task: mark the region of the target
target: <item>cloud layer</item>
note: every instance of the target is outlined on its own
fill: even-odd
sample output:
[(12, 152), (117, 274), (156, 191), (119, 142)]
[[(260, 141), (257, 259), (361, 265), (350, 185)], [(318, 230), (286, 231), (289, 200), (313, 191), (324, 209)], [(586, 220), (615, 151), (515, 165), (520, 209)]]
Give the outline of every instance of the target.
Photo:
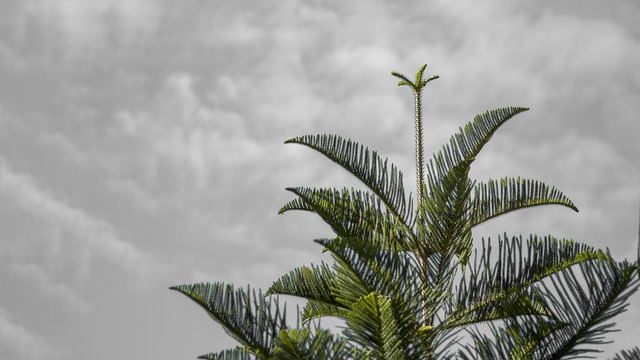
[[(616, 257), (635, 257), (640, 176), (639, 143), (640, 75), (635, 69), (640, 61), (640, 7), (628, 1), (611, 1), (603, 8), (598, 1), (538, 2), (452, 2), (436, 0), (425, 3), (371, 1), (366, 4), (331, 1), (322, 3), (225, 1), (85, 1), (7, 0), (0, 17), (0, 224), (0, 358), (30, 359), (58, 354), (66, 359), (169, 358), (199, 355), (231, 344), (197, 309), (165, 289), (170, 285), (195, 281), (225, 281), (264, 287), (291, 268), (323, 258), (311, 239), (330, 234), (320, 221), (300, 214), (275, 215), (278, 208), (290, 198), (284, 186), (360, 186), (329, 162), (305, 148), (281, 145), (285, 139), (307, 133), (336, 133), (361, 142), (381, 152), (406, 171), (407, 187), (413, 188), (412, 94), (396, 86), (391, 70), (410, 75), (426, 60), (429, 73), (441, 76), (425, 90), (427, 152), (436, 151), (451, 133), (482, 111), (501, 106), (524, 105), (532, 108), (501, 129), (474, 165), (473, 175), (479, 179), (517, 175), (539, 179), (557, 186), (573, 198), (582, 212), (530, 210), (482, 227), (476, 236), (494, 236), (503, 232), (556, 234), (610, 249)], [(640, 301), (636, 298), (621, 323), (623, 331), (606, 353), (634, 344), (628, 330), (640, 319)]]

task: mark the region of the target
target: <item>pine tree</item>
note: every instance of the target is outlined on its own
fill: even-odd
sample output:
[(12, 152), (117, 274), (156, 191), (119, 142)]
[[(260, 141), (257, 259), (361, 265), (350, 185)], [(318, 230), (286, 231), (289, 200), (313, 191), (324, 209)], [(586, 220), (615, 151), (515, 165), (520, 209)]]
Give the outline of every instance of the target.
[[(285, 143), (303, 145), (321, 153), (360, 180), (367, 189), (332, 189), (297, 187), (286, 188), (296, 197), (283, 206), (279, 213), (299, 210), (315, 213), (332, 228), (335, 238), (313, 240), (332, 256), (333, 262), (297, 268), (277, 279), (265, 293), (222, 283), (183, 285), (171, 287), (195, 301), (239, 343), (238, 347), (200, 357), (206, 359), (569, 359), (593, 355), (614, 329), (611, 319), (626, 310), (628, 299), (640, 285), (638, 259), (634, 262), (613, 260), (609, 253), (575, 241), (547, 236), (502, 236), (496, 241), (473, 239), (473, 227), (500, 216), (524, 208), (547, 205), (559, 205), (578, 212), (573, 202), (559, 190), (536, 180), (507, 177), (483, 182), (470, 179), (469, 172), (472, 164), (484, 146), (504, 123), (528, 109), (524, 107), (501, 108), (478, 115), (455, 135), (427, 163), (423, 158), (422, 92), (426, 84), (439, 77), (433, 76), (423, 79), (426, 63), (418, 70), (414, 81), (398, 73), (391, 73), (413, 92), (415, 103), (417, 197), (415, 203), (405, 192), (402, 173), (386, 159), (356, 142), (334, 135), (307, 135), (290, 139)], [(286, 320), (286, 309), (278, 302), (278, 295), (296, 296), (307, 300), (294, 325)], [(335, 317), (345, 321), (339, 332), (321, 328), (315, 319)], [(618, 356), (628, 359), (638, 359), (638, 348)]]

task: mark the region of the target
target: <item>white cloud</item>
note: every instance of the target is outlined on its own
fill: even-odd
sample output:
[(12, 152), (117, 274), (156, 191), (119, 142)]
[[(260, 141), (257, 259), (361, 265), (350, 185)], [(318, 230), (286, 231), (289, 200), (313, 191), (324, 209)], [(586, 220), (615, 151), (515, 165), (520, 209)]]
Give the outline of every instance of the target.
[(0, 344), (6, 348), (10, 349), (14, 353), (20, 356), (20, 359), (57, 359), (61, 358), (63, 354), (61, 350), (55, 347), (46, 340), (40, 336), (27, 329), (14, 321), (5, 309), (0, 306)]
[(47, 298), (47, 301), (51, 299), (56, 300), (60, 305), (77, 314), (82, 314), (86, 313), (91, 309), (91, 305), (76, 292), (78, 291), (66, 283), (57, 280), (53, 277), (51, 272), (46, 271), (36, 264), (29, 264), (9, 263), (5, 268), (9, 271), (10, 275), (20, 279), (21, 282), (28, 283), (33, 289), (37, 289), (41, 294)]
[[(147, 181), (155, 182), (164, 163), (169, 163), (174, 174), (187, 170), (186, 187), (196, 185), (199, 189), (207, 185), (213, 172), (256, 160), (261, 153), (257, 145), (247, 134), (245, 121), (239, 114), (222, 110), (213, 110), (204, 103), (194, 89), (193, 84), (194, 80), (189, 74), (175, 73), (166, 78), (164, 85), (148, 108), (137, 111), (122, 111), (117, 114), (117, 126), (114, 130), (114, 136), (125, 136), (142, 143), (145, 148), (139, 159), (141, 164), (148, 167)], [(224, 175), (216, 173), (216, 177)]]
[(75, 144), (66, 136), (59, 132), (50, 132), (48, 133), (41, 133), (38, 137), (38, 142), (44, 145), (50, 149), (58, 152), (63, 155), (65, 160), (67, 160), (75, 165), (84, 166), (92, 160), (88, 152), (84, 149), (80, 148)]
[[(285, 138), (308, 132), (332, 132), (351, 137), (385, 154), (400, 157), (408, 190), (413, 189), (412, 103), (409, 90), (396, 88), (392, 69), (410, 75), (425, 61), (429, 63), (428, 73), (443, 76), (425, 91), (429, 150), (436, 150), (458, 126), (495, 105), (531, 105), (525, 122), (506, 126), (476, 165), (489, 176), (510, 174), (544, 178), (577, 199), (581, 214), (542, 212), (535, 229), (555, 233), (555, 228), (583, 232), (575, 240), (585, 241), (627, 228), (619, 221), (608, 223), (606, 218), (629, 217), (619, 209), (636, 208), (638, 172), (619, 170), (637, 167), (637, 83), (638, 41), (617, 22), (604, 20), (595, 15), (586, 20), (568, 11), (563, 16), (542, 5), (531, 6), (505, 1), (473, 2), (386, 3), (378, 0), (364, 5), (336, 1), (319, 4), (285, 1), (280, 5), (190, 1), (175, 3), (140, 0), (8, 0), (9, 10), (0, 17), (0, 61), (6, 73), (30, 74), (5, 85), (7, 94), (19, 94), (1, 104), (19, 120), (3, 121), (1, 149), (14, 165), (3, 166), (0, 194), (17, 221), (18, 237), (0, 251), (10, 276), (34, 283), (45, 297), (81, 308), (85, 298), (96, 301), (96, 288), (81, 286), (105, 273), (90, 268), (101, 257), (133, 274), (154, 272), (156, 262), (142, 250), (142, 244), (160, 258), (169, 259), (179, 270), (164, 270), (174, 278), (194, 277), (198, 280), (263, 283), (289, 269), (291, 262), (306, 263), (306, 253), (320, 250), (308, 240), (328, 230), (324, 224), (270, 217), (288, 194), (281, 189), (288, 185), (343, 185), (345, 172), (308, 149), (281, 145)], [(65, 336), (81, 339), (73, 348), (92, 347), (95, 335), (85, 332), (71, 319)], [(111, 316), (121, 309), (98, 309), (90, 313), (102, 328), (118, 332)], [(100, 288), (100, 299), (133, 296), (111, 281)], [(516, 225), (533, 223), (529, 212), (505, 220)], [(163, 340), (156, 357), (168, 357)], [(134, 236), (142, 241), (134, 245), (125, 239)], [(628, 228), (638, 231), (634, 215)], [(123, 358), (100, 352), (103, 358)], [(587, 133), (599, 140), (581, 138)], [(18, 205), (27, 212), (11, 210)]]
[(226, 42), (236, 46), (239, 44), (252, 43), (260, 40), (265, 37), (264, 31), (258, 25), (257, 27), (254, 20), (248, 18), (249, 16), (240, 15), (228, 20), (231, 22), (226, 26), (217, 28), (215, 33), (209, 34), (216, 41)]
[(26, 174), (15, 172), (7, 161), (3, 159), (2, 178), (0, 182), (0, 191), (8, 198), (34, 216), (50, 225), (64, 230), (75, 236), (78, 240), (78, 244), (90, 248), (95, 255), (104, 257), (129, 271), (135, 275), (137, 280), (145, 280), (157, 276), (157, 265), (154, 259), (131, 244), (121, 239), (112, 225), (101, 219), (56, 197), (49, 191), (39, 186), (33, 178)]
[(155, 34), (159, 28), (162, 16), (162, 6), (154, 1), (141, 0), (131, 1), (120, 0), (100, 1), (46, 1), (36, 0), (25, 2), (23, 12), (26, 17), (40, 24), (46, 24), (48, 31), (59, 36), (48, 37), (65, 51), (57, 53), (68, 58), (84, 57), (88, 54), (93, 55), (107, 48), (118, 50), (140, 42)]

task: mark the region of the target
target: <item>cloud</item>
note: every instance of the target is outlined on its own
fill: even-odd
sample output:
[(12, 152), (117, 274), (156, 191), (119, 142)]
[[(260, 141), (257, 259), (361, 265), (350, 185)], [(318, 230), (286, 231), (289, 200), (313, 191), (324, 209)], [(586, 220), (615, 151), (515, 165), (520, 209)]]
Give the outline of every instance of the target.
[(0, 183), (0, 191), (9, 199), (35, 217), (54, 227), (59, 228), (72, 234), (78, 239), (78, 244), (90, 248), (93, 254), (104, 257), (133, 274), (137, 280), (153, 279), (157, 274), (157, 264), (153, 258), (130, 243), (123, 240), (118, 236), (116, 230), (108, 222), (95, 216), (56, 197), (48, 190), (37, 184), (35, 180), (28, 175), (14, 171), (9, 162), (3, 159), (2, 175)]
[(38, 289), (41, 295), (45, 296), (49, 300), (53, 299), (72, 312), (78, 314), (84, 314), (91, 310), (91, 305), (76, 292), (78, 291), (66, 283), (57, 280), (53, 277), (52, 273), (33, 263), (10, 263), (4, 267), (9, 271), (9, 276), (20, 278), (20, 282), (27, 283), (34, 289)]
[[(319, 220), (293, 214), (275, 219), (276, 208), (291, 196), (281, 189), (289, 185), (330, 186), (350, 185), (344, 171), (307, 148), (281, 145), (285, 138), (305, 133), (330, 132), (352, 138), (381, 151), (404, 170), (408, 190), (413, 189), (412, 95), (406, 88), (396, 89), (392, 69), (410, 76), (425, 61), (429, 63), (428, 73), (442, 76), (425, 90), (428, 152), (438, 149), (451, 133), (478, 113), (497, 106), (526, 105), (533, 109), (501, 130), (475, 165), (480, 178), (512, 174), (540, 178), (560, 187), (577, 201), (582, 213), (528, 212), (505, 221), (549, 232), (579, 231), (578, 242), (604, 236), (625, 238), (624, 229), (638, 230), (633, 215), (628, 225), (619, 220), (637, 212), (638, 163), (637, 116), (640, 111), (637, 65), (639, 57), (635, 15), (625, 25), (598, 12), (583, 18), (583, 6), (558, 13), (554, 2), (526, 3), (431, 1), (427, 3), (373, 1), (364, 5), (334, 1), (317, 4), (285, 1), (278, 4), (235, 2), (116, 0), (7, 0), (0, 15), (0, 74), (5, 77), (2, 106), (10, 116), (2, 118), (0, 150), (11, 163), (1, 164), (0, 191), (9, 220), (2, 219), (15, 236), (0, 251), (8, 277), (37, 284), (38, 293), (62, 308), (94, 309), (81, 318), (95, 317), (100, 327), (118, 332), (111, 320), (122, 308), (96, 309), (104, 303), (137, 296), (119, 288), (117, 282), (84, 287), (89, 280), (103, 280), (104, 267), (120, 267), (134, 279), (146, 276), (201, 280), (264, 283), (320, 251), (308, 240), (331, 231)], [(77, 349), (95, 347), (93, 335), (82, 331), (78, 321), (71, 320), (65, 336), (78, 339)], [(158, 272), (155, 257), (168, 260), (175, 268)], [(158, 358), (171, 356), (158, 345)], [(498, 223), (492, 237), (507, 227)], [(102, 351), (103, 358), (123, 358)], [(9, 298), (21, 307), (19, 294)], [(149, 333), (159, 335), (157, 321)]]
[(52, 151), (58, 152), (68, 161), (74, 165), (81, 166), (85, 166), (91, 163), (91, 158), (85, 149), (80, 148), (75, 144), (66, 136), (59, 132), (50, 132), (48, 133), (42, 133), (38, 135), (38, 142)]
[(4, 308), (0, 307), (0, 344), (14, 352), (15, 354), (19, 355), (21, 359), (57, 359), (62, 358), (63, 352), (59, 349), (55, 347), (43, 338), (18, 324), (12, 319)]
[(155, 34), (159, 28), (162, 15), (160, 6), (154, 1), (139, 0), (133, 1), (113, 0), (115, 1), (27, 1), (23, 6), (23, 13), (27, 18), (40, 24), (46, 24), (49, 31), (60, 36), (51, 39), (66, 51), (58, 53), (68, 58), (86, 57), (88, 55), (94, 55), (106, 48), (127, 47), (140, 42)]
[(199, 190), (208, 185), (214, 172), (218, 178), (225, 176), (220, 170), (240, 167), (249, 162), (256, 161), (262, 152), (256, 143), (247, 133), (245, 120), (238, 113), (222, 110), (214, 110), (205, 104), (193, 87), (194, 79), (187, 73), (173, 73), (166, 78), (162, 89), (157, 93), (153, 102), (141, 110), (122, 110), (116, 116), (117, 125), (113, 130), (112, 136), (133, 140), (143, 146), (134, 162), (147, 168), (145, 177), (138, 180), (154, 183), (161, 182), (164, 176), (170, 175), (169, 171), (175, 176), (182, 173), (187, 189), (195, 185)]

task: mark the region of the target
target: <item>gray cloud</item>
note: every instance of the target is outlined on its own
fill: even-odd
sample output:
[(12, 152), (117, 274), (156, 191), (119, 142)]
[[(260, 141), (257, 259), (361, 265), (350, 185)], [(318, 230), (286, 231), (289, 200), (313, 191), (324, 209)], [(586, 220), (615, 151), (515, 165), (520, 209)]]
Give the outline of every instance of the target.
[(145, 254), (129, 243), (119, 238), (112, 226), (104, 221), (51, 195), (49, 191), (41, 189), (30, 176), (14, 171), (9, 162), (3, 160), (2, 185), (0, 189), (4, 196), (33, 216), (51, 225), (59, 227), (78, 238), (80, 246), (84, 245), (90, 247), (93, 253), (103, 256), (122, 266), (146, 281), (150, 280), (151, 275), (156, 266), (152, 258)]
[(63, 353), (61, 349), (56, 348), (45, 339), (16, 323), (11, 318), (6, 310), (0, 307), (0, 343), (11, 350), (12, 354), (7, 354), (4, 356), (13, 356), (17, 355), (24, 359), (39, 359), (45, 357), (56, 359), (60, 359)]
[[(635, 68), (640, 59), (640, 28), (637, 24), (638, 7), (629, 2), (611, 1), (604, 8), (597, 1), (543, 2), (411, 2), (325, 3), (224, 1), (9, 1), (0, 15), (0, 106), (1, 189), (0, 224), (4, 230), (1, 250), (4, 322), (14, 329), (43, 328), (37, 338), (47, 343), (68, 342), (69, 358), (129, 358), (140, 356), (167, 359), (216, 349), (223, 340), (211, 340), (212, 329), (202, 313), (190, 313), (189, 302), (173, 302), (165, 287), (184, 281), (221, 280), (265, 286), (279, 274), (322, 257), (310, 240), (330, 232), (316, 219), (296, 214), (276, 215), (277, 208), (289, 199), (284, 186), (359, 186), (333, 165), (308, 149), (282, 145), (283, 140), (303, 133), (331, 132), (354, 138), (388, 156), (406, 171), (407, 188), (413, 189), (412, 97), (404, 88), (397, 89), (390, 70), (410, 75), (426, 60), (429, 73), (442, 76), (425, 90), (428, 151), (434, 151), (475, 114), (498, 106), (525, 105), (532, 109), (501, 129), (475, 164), (474, 175), (480, 178), (523, 175), (556, 185), (573, 198), (582, 210), (578, 215), (559, 209), (526, 211), (479, 229), (478, 236), (523, 232), (550, 233), (609, 248), (618, 256), (626, 256), (636, 239), (640, 173), (637, 115), (640, 111), (640, 76)], [(54, 304), (37, 318), (8, 316), (32, 304), (10, 294), (23, 292), (29, 283)], [(98, 338), (101, 330), (128, 345), (108, 348)], [(29, 357), (2, 343), (0, 355)], [(625, 330), (639, 318), (636, 311), (620, 319)], [(44, 324), (65, 317), (65, 328), (55, 331)], [(632, 338), (621, 337), (608, 351), (632, 344)], [(95, 322), (96, 333), (84, 331), (88, 318)]]

